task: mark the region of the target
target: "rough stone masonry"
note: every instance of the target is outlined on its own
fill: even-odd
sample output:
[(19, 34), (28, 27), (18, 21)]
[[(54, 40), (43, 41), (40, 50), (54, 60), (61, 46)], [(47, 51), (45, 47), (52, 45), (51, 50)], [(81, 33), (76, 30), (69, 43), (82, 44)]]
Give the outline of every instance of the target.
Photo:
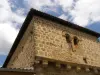
[[(97, 42), (97, 37), (91, 35), (68, 27), (45, 19), (41, 17), (35, 16), (34, 16), (25, 33), (19, 44), (10, 61), (7, 67), (10, 68), (26, 68), (34, 67), (35, 58), (36, 56), (46, 58), (53, 60), (55, 60), (67, 62), (71, 62), (73, 63), (87, 65), (96, 66), (100, 67), (100, 43)], [(86, 73), (83, 71), (77, 73), (75, 70), (68, 71), (64, 70), (58, 69), (51, 67), (46, 68), (46, 71), (43, 67), (40, 66), (36, 69), (42, 68), (40, 69), (40, 73), (42, 72), (46, 75), (95, 75), (91, 73)], [(68, 35), (67, 38), (69, 39), (66, 39), (66, 34)], [(37, 74), (40, 75), (44, 75), (42, 74)], [(69, 40), (69, 42), (67, 41), (65, 40)], [(76, 40), (75, 38), (76, 36)]]

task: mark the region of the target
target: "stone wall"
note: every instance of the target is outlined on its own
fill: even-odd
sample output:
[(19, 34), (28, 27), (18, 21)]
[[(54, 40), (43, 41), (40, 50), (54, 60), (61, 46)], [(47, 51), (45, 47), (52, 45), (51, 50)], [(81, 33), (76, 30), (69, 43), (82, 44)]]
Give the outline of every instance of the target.
[[(35, 39), (35, 43), (36, 55), (41, 57), (45, 57), (47, 58), (59, 60), (69, 62), (81, 64), (84, 64), (94, 66), (99, 66), (100, 68), (100, 43), (97, 43), (97, 38), (94, 36), (90, 35), (86, 33), (84, 33), (74, 29), (72, 29), (63, 25), (55, 23), (51, 21), (38, 17), (34, 17), (33, 22), (34, 20), (34, 30), (35, 36), (34, 34)], [(71, 37), (71, 45), (66, 41), (66, 37), (64, 36), (66, 33), (70, 35)], [(75, 46), (73, 41), (75, 36), (79, 39), (79, 42), (77, 46), (76, 45)]]
[[(28, 68), (33, 67), (34, 61), (34, 57), (37, 56), (43, 57), (46, 58), (58, 60), (62, 61), (75, 63), (79, 64), (83, 64), (87, 65), (96, 66), (100, 67), (100, 49), (100, 43), (97, 43), (97, 38), (94, 36), (78, 31), (74, 29), (72, 29), (63, 25), (55, 23), (51, 21), (38, 17), (34, 16), (34, 17), (29, 26), (23, 37), (20, 42), (18, 46), (9, 63), (7, 67), (10, 68)], [(70, 35), (71, 39), (71, 44), (69, 44), (66, 40), (65, 33), (66, 35), (66, 33)], [(76, 36), (79, 40), (78, 46), (74, 45), (73, 38)]]
[(25, 33), (24, 34), (24, 35), (19, 43), (19, 44), (16, 49), (11, 59), (10, 60), (10, 61), (7, 66), (7, 68), (28, 68), (32, 67), (34, 63), (33, 64), (34, 60), (34, 56), (35, 56), (34, 50), (35, 52), (34, 47), (34, 37), (33, 26), (34, 25), (30, 24), (27, 29)]

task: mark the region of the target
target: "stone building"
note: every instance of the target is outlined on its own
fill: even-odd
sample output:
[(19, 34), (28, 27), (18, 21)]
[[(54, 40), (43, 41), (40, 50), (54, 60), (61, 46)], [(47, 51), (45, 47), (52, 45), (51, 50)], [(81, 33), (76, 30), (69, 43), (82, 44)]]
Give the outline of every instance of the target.
[[(98, 75), (96, 74), (100, 75), (100, 44), (97, 40), (99, 36), (100, 38), (100, 34), (91, 30), (87, 29), (63, 20), (53, 16), (47, 14), (36, 10), (35, 9), (31, 9), (21, 28), (19, 33), (12, 47), (4, 64), (3, 67), (4, 68), (12, 70), (15, 69), (16, 72), (16, 69), (21, 70), (21, 69), (30, 71), (30, 70), (32, 71), (28, 73), (32, 73), (31, 75)], [(33, 70), (33, 73), (32, 72)]]

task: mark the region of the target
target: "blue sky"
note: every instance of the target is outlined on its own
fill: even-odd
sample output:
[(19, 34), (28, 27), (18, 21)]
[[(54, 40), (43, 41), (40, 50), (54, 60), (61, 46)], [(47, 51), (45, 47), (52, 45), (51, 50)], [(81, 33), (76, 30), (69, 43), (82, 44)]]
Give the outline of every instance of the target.
[(30, 9), (30, 8), (34, 8), (41, 11), (48, 13), (52, 15), (71, 22), (87, 28), (88, 28), (97, 32), (100, 32), (100, 0), (1, 0), (0, 3), (0, 65), (1, 67), (4, 62), (6, 57), (9, 52), (12, 45), (19, 31), (21, 26), (24, 21), (27, 14)]

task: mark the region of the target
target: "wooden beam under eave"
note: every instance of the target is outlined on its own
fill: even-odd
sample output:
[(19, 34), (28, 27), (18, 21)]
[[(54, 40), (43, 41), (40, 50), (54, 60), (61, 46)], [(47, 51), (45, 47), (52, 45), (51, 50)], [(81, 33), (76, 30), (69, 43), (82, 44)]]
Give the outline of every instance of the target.
[(59, 68), (61, 68), (61, 64), (60, 63), (56, 63), (56, 67)]
[(67, 65), (66, 68), (67, 70), (71, 70), (72, 66), (71, 65)]
[(44, 67), (47, 67), (48, 65), (48, 60), (42, 60), (42, 63)]
[(98, 74), (98, 69), (94, 68), (93, 69), (95, 74)]
[(80, 66), (76, 66), (76, 71), (79, 71), (77, 72), (81, 71), (81, 67)]
[(87, 66), (85, 69), (86, 72), (90, 72), (90, 70)]
[(34, 60), (36, 61), (33, 63), (38, 64), (41, 62), (39, 60)]

